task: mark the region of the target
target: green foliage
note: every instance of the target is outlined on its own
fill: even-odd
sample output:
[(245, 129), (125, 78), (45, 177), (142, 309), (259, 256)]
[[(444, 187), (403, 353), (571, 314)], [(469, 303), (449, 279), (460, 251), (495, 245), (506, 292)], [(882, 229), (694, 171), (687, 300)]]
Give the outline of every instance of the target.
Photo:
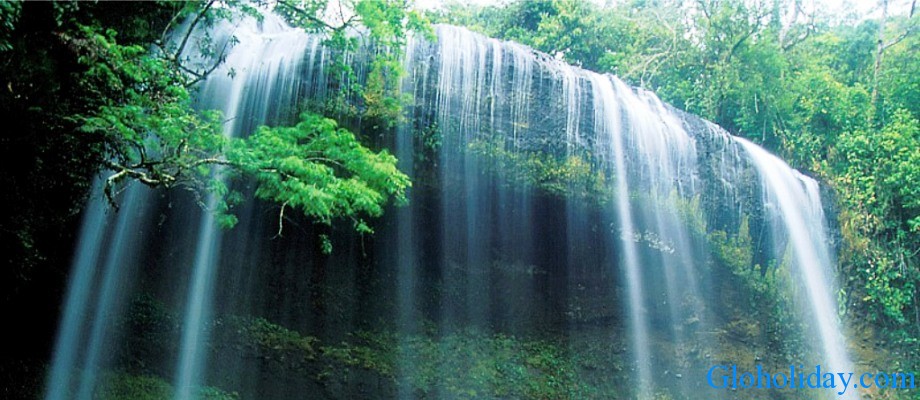
[(737, 273), (741, 273), (748, 270), (754, 269), (752, 240), (750, 235), (748, 217), (744, 216), (738, 229), (737, 234), (730, 235), (723, 231), (715, 230), (708, 234), (708, 240), (714, 252), (715, 256), (725, 264), (729, 266), (731, 270)]
[(274, 351), (290, 352), (308, 360), (314, 359), (317, 352), (315, 347), (318, 340), (311, 336), (304, 336), (296, 332), (270, 322), (262, 318), (246, 318), (231, 316), (225, 320), (241, 343), (254, 348), (270, 349)]
[(0, 54), (13, 48), (10, 42), (11, 37), (14, 30), (21, 11), (21, 3), (18, 1), (5, 1), (0, 3), (0, 30)]
[(533, 187), (554, 195), (569, 196), (602, 200), (608, 197), (606, 189), (607, 180), (603, 171), (599, 171), (589, 163), (590, 155), (572, 155), (562, 158), (540, 152), (528, 152), (509, 150), (500, 142), (487, 140), (476, 140), (468, 143), (468, 151), (484, 159), (487, 170), (497, 173), (505, 179), (507, 184), (519, 187)]
[(135, 376), (124, 374), (115, 374), (104, 377), (99, 392), (95, 397), (99, 399), (147, 399), (151, 400), (167, 398), (172, 395), (172, 388), (170, 384), (158, 377), (152, 376)]
[(444, 11), (432, 16), (435, 21), (473, 27), (486, 35), (516, 41), (570, 62), (591, 69), (596, 69), (609, 49), (610, 42), (604, 40), (619, 33), (603, 21), (609, 15), (594, 3), (574, 0), (540, 0), (538, 1), (513, 1), (504, 6), (486, 6), (481, 8), (465, 7), (457, 3), (449, 3)]
[[(538, 339), (472, 330), (459, 330), (436, 335), (431, 329), (419, 334), (401, 334), (386, 330), (371, 330), (349, 333), (332, 343), (287, 328), (263, 318), (222, 315), (215, 319), (207, 348), (212, 356), (234, 356), (265, 361), (263, 374), (314, 380), (321, 384), (347, 383), (360, 370), (362, 378), (375, 377), (386, 387), (403, 381), (422, 399), (436, 395), (453, 398), (603, 399), (615, 398), (621, 388), (618, 375), (625, 371), (619, 363), (623, 344), (618, 336), (611, 338), (608, 327), (589, 337), (569, 338), (549, 336)], [(139, 372), (109, 374), (104, 377), (100, 392), (106, 394), (105, 399), (135, 398), (144, 399), (159, 393), (172, 394), (171, 386), (146, 372), (145, 355), (160, 354), (175, 346), (175, 330), (169, 323), (141, 323), (136, 321), (125, 324), (136, 345), (125, 348), (121, 357), (132, 358), (140, 355)], [(163, 305), (148, 297), (135, 302), (135, 310), (127, 318), (145, 321), (172, 321), (178, 318)], [(232, 387), (232, 381), (222, 381), (219, 371), (215, 379), (223, 387)]]
[(222, 134), (219, 113), (213, 112), (199, 113), (192, 108), (188, 88), (189, 78), (176, 69), (168, 59), (149, 52), (141, 46), (117, 44), (114, 30), (99, 31), (97, 27), (81, 26), (81, 36), (70, 39), (76, 44), (84, 48), (86, 53), (78, 60), (87, 67), (83, 83), (94, 90), (105, 103), (94, 113), (78, 117), (82, 122), (82, 130), (88, 134), (99, 135), (106, 146), (106, 166), (115, 172), (108, 178), (107, 193), (111, 196), (116, 184), (127, 178), (132, 178), (151, 186), (171, 187), (178, 185), (197, 187), (205, 185), (210, 177), (210, 170), (198, 168), (219, 156), (227, 142)]
[(171, 313), (167, 307), (153, 298), (145, 295), (133, 300), (130, 308), (130, 312), (123, 322), (123, 328), (129, 331), (136, 332), (141, 332), (145, 331), (154, 332), (173, 332), (178, 330), (179, 322), (177, 317)]
[[(357, 370), (379, 377), (386, 384), (406, 383), (421, 399), (435, 395), (452, 398), (602, 399), (615, 398), (621, 389), (616, 375), (625, 371), (619, 363), (623, 344), (618, 337), (611, 338), (608, 327), (591, 337), (567, 338), (549, 336), (540, 339), (485, 332), (469, 329), (436, 334), (428, 328), (425, 333), (401, 334), (386, 330), (366, 330), (347, 334), (335, 343), (325, 343), (316, 338), (282, 326), (263, 318), (222, 315), (215, 319), (207, 349), (213, 355), (230, 354), (247, 359), (267, 360), (261, 373), (315, 380), (322, 384), (348, 382)], [(176, 315), (152, 298), (143, 298), (136, 302), (125, 326), (137, 345), (125, 348), (127, 358), (144, 354), (160, 354), (175, 345), (175, 327), (162, 321), (176, 321)], [(170, 385), (155, 376), (135, 372), (119, 373), (105, 375), (99, 391), (102, 399), (145, 398), (166, 398), (173, 393)], [(212, 388), (202, 388), (203, 393), (214, 393), (215, 399), (236, 398)], [(140, 363), (142, 372), (146, 364)]]
[[(395, 157), (385, 151), (375, 153), (361, 145), (353, 134), (337, 126), (336, 121), (305, 112), (295, 127), (261, 127), (248, 138), (237, 141), (227, 157), (231, 164), (237, 166), (245, 173), (256, 176), (258, 180), (257, 196), (299, 209), (305, 214), (325, 223), (331, 223), (331, 218), (363, 215), (380, 216), (389, 195), (405, 202), (404, 192), (410, 185), (409, 178), (397, 170)], [(355, 218), (355, 227), (358, 232), (372, 232), (363, 219)]]
[[(292, 25), (301, 27), (308, 31), (326, 34), (324, 45), (333, 51), (327, 68), (330, 75), (343, 77), (332, 97), (326, 100), (326, 112), (337, 117), (369, 120), (374, 128), (391, 128), (404, 119), (402, 111), (412, 100), (410, 95), (399, 92), (399, 81), (406, 74), (402, 67), (402, 55), (410, 32), (418, 32), (432, 39), (431, 27), (424, 16), (411, 8), (409, 3), (401, 0), (361, 0), (353, 2), (338, 1), (337, 8), (347, 8), (353, 14), (347, 18), (340, 13), (342, 20), (330, 22), (319, 17), (328, 7), (336, 5), (323, 0), (314, 0), (303, 2), (279, 1), (274, 10), (285, 17)], [(363, 85), (356, 84), (358, 78), (352, 66), (345, 58), (346, 54), (356, 51), (365, 46), (374, 56), (370, 62), (370, 67)], [(361, 104), (351, 104), (351, 98), (361, 98)], [(366, 33), (359, 36), (355, 34), (356, 29)]]
[(881, 313), (900, 323), (907, 323), (913, 311), (910, 306), (917, 303), (917, 284), (920, 280), (916, 265), (917, 250), (920, 246), (920, 161), (920, 122), (904, 109), (894, 113), (893, 121), (879, 130), (860, 131), (842, 134), (835, 150), (835, 177), (833, 182), (846, 209), (841, 215), (842, 227), (848, 246), (849, 255), (856, 263), (855, 274), (865, 285), (865, 301), (880, 305)]
[(409, 9), (406, 2), (402, 0), (359, 0), (353, 8), (357, 16), (361, 18), (362, 23), (369, 31), (371, 37), (377, 44), (391, 48), (403, 47), (408, 32), (412, 30), (425, 32), (430, 30), (427, 20), (417, 11)]
[[(229, 210), (243, 199), (223, 182), (227, 172), (257, 177), (258, 182), (257, 196), (286, 206), (290, 206), (323, 223), (330, 224), (334, 218), (351, 217), (358, 232), (372, 232), (362, 216), (379, 216), (390, 195), (402, 201), (410, 180), (395, 168), (396, 159), (385, 151), (376, 153), (362, 146), (354, 135), (337, 127), (335, 121), (306, 113), (294, 127), (262, 127), (248, 139), (228, 139), (222, 134), (221, 115), (215, 111), (198, 111), (192, 108), (190, 91), (214, 68), (200, 71), (185, 66), (179, 57), (196, 24), (208, 24), (222, 18), (231, 18), (237, 13), (251, 15), (258, 12), (250, 6), (233, 2), (221, 8), (210, 3), (188, 4), (178, 10), (177, 18), (188, 16), (193, 22), (178, 46), (165, 45), (152, 53), (142, 46), (118, 44), (114, 30), (95, 25), (80, 26), (78, 33), (64, 38), (81, 54), (79, 60), (86, 68), (81, 83), (104, 102), (96, 110), (75, 117), (82, 125), (82, 132), (100, 137), (105, 146), (104, 165), (113, 172), (107, 178), (106, 194), (113, 203), (118, 190), (127, 182), (134, 180), (153, 187), (186, 187), (202, 197), (205, 192), (220, 198), (214, 209), (222, 226), (231, 227), (237, 222)], [(407, 30), (423, 27), (423, 21), (413, 14), (408, 16), (405, 6), (394, 2), (359, 2), (355, 10), (374, 38), (386, 46), (401, 50)], [(381, 51), (374, 61), (365, 96), (369, 115), (397, 122), (403, 100), (389, 97), (400, 74), (397, 51)], [(341, 51), (353, 45), (355, 39), (344, 36), (349, 21), (341, 27), (315, 26), (334, 30), (331, 41), (341, 40)], [(220, 62), (226, 49), (216, 49), (206, 36), (194, 45)], [(294, 8), (296, 15), (319, 25), (308, 9)], [(331, 251), (328, 240), (323, 240), (323, 251)]]
[[(119, 372), (110, 372), (104, 375), (99, 386), (93, 396), (93, 400), (159, 400), (171, 398), (174, 393), (173, 387), (166, 381), (159, 377), (151, 375), (135, 375)], [(240, 397), (233, 393), (228, 393), (212, 387), (201, 387), (196, 390), (195, 397), (205, 400), (235, 400)]]
[[(460, 331), (438, 338), (419, 336), (402, 337), (384, 332), (361, 332), (353, 336), (356, 340), (322, 348), (325, 355), (347, 366), (365, 368), (395, 379), (404, 379), (418, 392), (424, 395), (438, 394), (452, 398), (517, 398), (540, 399), (607, 398), (611, 392), (600, 393), (597, 387), (579, 377), (580, 358), (566, 352), (559, 344), (549, 341), (531, 340), (498, 334), (489, 335), (473, 331)], [(327, 376), (334, 371), (329, 370), (322, 376)]]
[(915, 14), (911, 17), (901, 15), (891, 17), (886, 26), (885, 38), (887, 47), (882, 58), (882, 68), (879, 74), (878, 91), (879, 98), (876, 112), (876, 116), (883, 123), (893, 122), (893, 116), (900, 110), (906, 110), (915, 119), (920, 119), (920, 83), (917, 78), (920, 73), (920, 63), (917, 56), (917, 50), (920, 45), (920, 18), (917, 14), (920, 10), (914, 10)]
[(841, 132), (864, 126), (867, 120), (870, 101), (869, 91), (860, 84), (848, 86), (834, 78), (832, 70), (823, 66), (796, 73), (796, 83), (790, 89), (799, 97), (791, 106), (792, 117), (787, 128), (779, 132), (786, 153), (795, 154), (794, 158), (805, 166), (817, 171), (824, 169), (828, 154)]
[(673, 208), (676, 209), (679, 217), (688, 227), (688, 231), (698, 235), (704, 235), (708, 229), (708, 224), (705, 218), (705, 214), (701, 207), (701, 198), (698, 194), (690, 199), (683, 198), (674, 190), (669, 197), (669, 201)]
[(725, 325), (728, 334), (744, 340), (756, 340), (775, 353), (771, 357), (784, 362), (801, 359), (807, 340), (802, 340), (801, 333), (808, 328), (801, 323), (802, 319), (796, 315), (798, 308), (794, 296), (796, 286), (792, 279), (789, 265), (792, 254), (792, 247), (788, 245), (782, 259), (768, 265), (755, 264), (753, 254), (754, 249), (748, 217), (743, 216), (735, 234), (730, 234), (720, 230), (713, 230), (706, 235), (707, 242), (720, 269), (729, 271), (731, 275), (724, 281), (742, 288), (736, 295), (740, 297), (734, 319)]

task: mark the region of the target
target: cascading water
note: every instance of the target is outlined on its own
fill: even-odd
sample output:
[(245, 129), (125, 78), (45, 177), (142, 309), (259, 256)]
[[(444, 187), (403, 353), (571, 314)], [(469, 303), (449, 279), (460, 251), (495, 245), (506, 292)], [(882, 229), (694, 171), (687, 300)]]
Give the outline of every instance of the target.
[[(853, 371), (846, 348), (833, 297), (835, 283), (827, 277), (834, 276), (832, 260), (827, 247), (827, 230), (817, 182), (793, 170), (780, 159), (747, 140), (736, 139), (750, 156), (764, 183), (764, 202), (774, 208), (773, 229), (779, 231), (777, 235), (787, 237), (792, 251), (794, 268), (804, 286), (812, 318), (817, 320), (816, 329), (828, 368), (834, 370)], [(855, 398), (855, 391), (851, 391), (846, 398)]]
[[(201, 109), (218, 109), (230, 120), (224, 127), (225, 136), (236, 137), (258, 125), (269, 122), (271, 113), (278, 111), (271, 106), (276, 102), (291, 102), (296, 98), (298, 91), (293, 79), (311, 39), (285, 26), (279, 18), (273, 17), (257, 23), (251, 19), (243, 19), (247, 26), (234, 25), (231, 31), (241, 43), (228, 56), (226, 61), (205, 83), (200, 96)], [(208, 326), (212, 317), (212, 288), (220, 258), (221, 231), (212, 212), (204, 212), (201, 217), (185, 315), (176, 378), (176, 399), (183, 400), (193, 398), (193, 388), (201, 384), (207, 357), (203, 349), (208, 340)], [(218, 199), (211, 193), (205, 203), (208, 210), (216, 210)], [(220, 175), (220, 168), (214, 173)]]
[[(130, 273), (137, 263), (125, 257), (137, 257), (139, 236), (152, 240), (138, 216), (143, 206), (153, 201), (146, 191), (131, 185), (126, 191), (113, 228), (108, 231), (106, 219), (101, 214), (106, 202), (102, 199), (92, 200), (84, 220), (65, 312), (46, 395), (47, 399), (91, 399), (97, 383), (98, 371), (105, 366), (104, 340), (113, 340), (115, 317), (125, 304), (125, 293), (120, 293), (133, 279)], [(245, 18), (241, 23), (226, 23), (216, 31), (225, 34), (217, 39), (217, 48), (233, 37), (241, 40), (223, 63), (204, 84), (199, 99), (201, 109), (219, 109), (227, 118), (224, 132), (227, 137), (239, 136), (241, 132), (279, 118), (277, 109), (272, 107), (273, 101), (292, 102), (298, 98), (298, 88), (293, 79), (307, 46), (320, 41), (292, 30), (279, 19), (270, 15), (263, 22)], [(204, 353), (212, 311), (211, 299), (216, 271), (220, 261), (220, 246), (222, 235), (212, 212), (203, 212), (200, 217), (191, 270), (175, 379), (176, 399), (194, 398), (193, 389), (202, 382), (207, 357)], [(96, 266), (105, 260), (93, 314), (88, 314)], [(216, 210), (217, 200), (212, 194), (205, 201), (207, 210)], [(70, 375), (80, 370), (78, 386), (72, 387)], [(108, 247), (108, 255), (102, 260), (99, 251), (102, 246)], [(92, 324), (88, 337), (84, 337), (82, 331), (87, 323)], [(196, 56), (191, 58), (198, 62), (213, 62)], [(105, 240), (100, 232), (107, 232), (110, 236)], [(83, 362), (76, 363), (78, 353)]]
[[(187, 199), (162, 199), (132, 187), (125, 193), (122, 210), (106, 222), (102, 200), (88, 206), (45, 398), (91, 398), (100, 370), (113, 367), (119, 357), (98, 344), (120, 338), (115, 323), (129, 298), (121, 289), (136, 286), (182, 313), (171, 351), (144, 362), (159, 374), (172, 377), (175, 399), (196, 398), (199, 385), (226, 385), (246, 397), (301, 398), (300, 378), (267, 376), (265, 361), (244, 357), (241, 348), (217, 346), (212, 334), (229, 314), (262, 317), (292, 329), (336, 340), (350, 331), (394, 324), (401, 338), (395, 388), (378, 397), (417, 398), (411, 377), (416, 373), (408, 338), (431, 330), (442, 336), (466, 328), (523, 335), (552, 331), (597, 332), (624, 347), (604, 356), (628, 358), (625, 378), (634, 383), (628, 397), (651, 398), (664, 391), (683, 398), (698, 392), (706, 366), (730, 356), (714, 338), (717, 324), (731, 319), (734, 309), (722, 303), (707, 240), (707, 230), (736, 231), (743, 214), (770, 230), (770, 259), (783, 259), (788, 241), (807, 305), (799, 317), (814, 320), (820, 341), (817, 357), (842, 372), (850, 366), (833, 299), (832, 263), (816, 184), (750, 142), (730, 137), (720, 128), (670, 108), (650, 92), (633, 89), (614, 77), (581, 70), (517, 44), (493, 40), (457, 27), (437, 26), (437, 44), (415, 38), (407, 46), (400, 90), (415, 98), (405, 121), (383, 143), (393, 147), (401, 169), (415, 180), (408, 207), (391, 209), (379, 223), (372, 241), (346, 235), (331, 257), (309, 251), (312, 228), (294, 225), (283, 238), (277, 238), (276, 209), (254, 201), (241, 208), (239, 226), (225, 233), (217, 228), (212, 213), (173, 204)], [(269, 14), (261, 23), (248, 18), (207, 28), (217, 44), (234, 36), (239, 41), (198, 92), (198, 107), (224, 111), (227, 136), (245, 135), (261, 124), (291, 124), (298, 111), (351, 83), (327, 70), (332, 53), (317, 38), (286, 26), (280, 19)], [(361, 82), (371, 46), (345, 56)], [(160, 223), (151, 225), (148, 208), (158, 210)], [(133, 274), (142, 259), (153, 265)], [(112, 274), (120, 264), (129, 264), (124, 273)], [(199, 221), (193, 230), (180, 221)], [(363, 385), (350, 394), (367, 395)], [(656, 385), (672, 375), (682, 379)]]
[[(651, 364), (649, 344), (648, 323), (645, 313), (645, 297), (636, 245), (634, 239), (636, 232), (629, 201), (629, 186), (624, 150), (622, 121), (620, 114), (620, 106), (617, 101), (617, 95), (614, 91), (612, 83), (607, 77), (596, 75), (591, 77), (595, 103), (595, 131), (608, 136), (609, 148), (607, 152), (611, 154), (614, 160), (613, 167), (615, 171), (616, 214), (619, 221), (619, 229), (622, 240), (623, 258), (627, 284), (632, 343), (641, 396), (646, 397), (650, 394), (646, 391), (651, 381)], [(599, 139), (597, 143), (604, 143)]]
[[(91, 400), (99, 370), (109, 359), (105, 347), (109, 341), (118, 340), (114, 331), (116, 316), (123, 309), (124, 301), (133, 270), (131, 258), (139, 242), (133, 229), (144, 226), (143, 206), (145, 193), (139, 187), (129, 187), (125, 196), (125, 205), (116, 216), (106, 212), (106, 201), (101, 198), (91, 202), (85, 214), (74, 262), (74, 274), (69, 285), (67, 299), (50, 373), (46, 400), (72, 399)], [(100, 193), (102, 186), (101, 179), (93, 187)], [(97, 273), (99, 265), (103, 269)]]

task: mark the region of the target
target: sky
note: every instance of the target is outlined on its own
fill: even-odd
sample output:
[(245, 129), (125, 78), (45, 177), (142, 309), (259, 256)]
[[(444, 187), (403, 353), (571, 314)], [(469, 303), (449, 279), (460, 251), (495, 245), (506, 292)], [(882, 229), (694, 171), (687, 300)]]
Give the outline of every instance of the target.
[[(875, 0), (819, 0), (818, 3), (826, 5), (830, 11), (836, 14), (840, 14), (845, 10), (855, 10), (859, 15), (864, 15), (871, 12), (867, 17), (877, 17), (880, 12), (879, 1)], [(890, 15), (907, 14), (910, 9), (912, 0), (889, 0), (888, 11)]]
[[(874, 16), (878, 16), (879, 10), (879, 0), (804, 0), (805, 4), (821, 7), (830, 13), (837, 15), (841, 15), (849, 11), (855, 11), (859, 15)], [(893, 15), (900, 14), (906, 14), (910, 8), (912, 0), (889, 0), (889, 14)], [(421, 9), (432, 9), (437, 8), (446, 2), (445, 0), (415, 0), (417, 7)], [(473, 3), (482, 5), (497, 4), (505, 2), (501, 0), (463, 0), (462, 3)], [(585, 1), (593, 1), (603, 4), (609, 0), (582, 0)], [(866, 15), (871, 12), (872, 14)]]

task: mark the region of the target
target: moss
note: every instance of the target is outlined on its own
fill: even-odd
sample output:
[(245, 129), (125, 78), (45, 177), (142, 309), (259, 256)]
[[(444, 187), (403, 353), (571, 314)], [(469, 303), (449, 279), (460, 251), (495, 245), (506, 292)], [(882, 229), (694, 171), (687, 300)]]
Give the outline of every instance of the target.
[(708, 241), (712, 250), (714, 255), (724, 264), (730, 267), (733, 273), (740, 275), (747, 275), (750, 270), (754, 269), (753, 260), (753, 249), (752, 240), (749, 231), (749, 221), (747, 216), (743, 216), (738, 229), (738, 233), (732, 235), (720, 230), (715, 230), (708, 233)]
[(486, 160), (486, 169), (491, 172), (498, 173), (506, 180), (506, 184), (517, 187), (532, 187), (554, 195), (596, 199), (602, 202), (609, 198), (608, 180), (605, 173), (591, 164), (592, 156), (588, 154), (577, 154), (561, 157), (538, 151), (520, 151), (507, 149), (502, 142), (491, 140), (474, 140), (466, 146), (469, 152)]
[(753, 256), (753, 241), (750, 235), (748, 217), (743, 216), (735, 234), (730, 234), (720, 230), (713, 230), (707, 234), (707, 240), (718, 269), (729, 273), (724, 281), (729, 295), (734, 297), (730, 302), (736, 306), (722, 327), (723, 335), (729, 340), (744, 343), (752, 343), (770, 353), (773, 360), (781, 363), (786, 361), (801, 360), (807, 349), (807, 339), (800, 334), (808, 330), (799, 311), (803, 309), (797, 302), (798, 285), (794, 282), (790, 269), (792, 249), (789, 245), (781, 259), (769, 261), (769, 265), (755, 264)]
[[(423, 335), (400, 336), (387, 332), (361, 332), (352, 336), (354, 342), (342, 342), (336, 345), (322, 347), (323, 355), (345, 367), (364, 368), (408, 384), (421, 395), (434, 395), (450, 398), (526, 398), (533, 399), (608, 398), (614, 392), (604, 392), (592, 382), (585, 381), (580, 371), (588, 369), (604, 371), (604, 380), (610, 381), (607, 372), (615, 371), (610, 359), (602, 360), (593, 352), (575, 354), (556, 341), (527, 339), (501, 334), (488, 334), (471, 330), (464, 330), (438, 337)], [(324, 377), (344, 373), (333, 366), (324, 372)]]
[[(136, 375), (120, 372), (110, 372), (105, 374), (93, 397), (96, 400), (152, 400), (171, 399), (174, 393), (173, 386), (158, 376), (150, 375)], [(196, 398), (204, 400), (234, 400), (240, 397), (234, 393), (228, 393), (212, 387), (201, 387), (196, 390)]]
[(297, 332), (272, 323), (262, 318), (247, 318), (235, 316), (226, 317), (226, 322), (235, 333), (239, 341), (250, 346), (275, 351), (282, 351), (295, 352), (307, 359), (311, 360), (315, 358), (316, 351), (315, 346), (318, 341), (315, 337), (303, 335)]
[[(365, 331), (361, 331), (352, 335), (352, 341), (343, 341), (335, 345), (321, 346), (321, 353), (334, 363), (338, 363), (350, 367), (356, 367), (371, 370), (387, 377), (394, 377), (397, 359), (396, 353), (397, 347), (395, 336), (384, 333), (373, 333)], [(324, 376), (333, 373), (334, 365), (327, 365), (322, 374)]]

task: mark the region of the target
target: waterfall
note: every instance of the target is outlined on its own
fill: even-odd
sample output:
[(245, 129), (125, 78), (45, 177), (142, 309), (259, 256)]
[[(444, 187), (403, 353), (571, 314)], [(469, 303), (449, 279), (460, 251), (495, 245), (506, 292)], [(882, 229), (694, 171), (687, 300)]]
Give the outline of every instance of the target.
[[(46, 399), (51, 400), (74, 398), (84, 400), (91, 399), (97, 373), (106, 356), (102, 347), (107, 341), (114, 340), (112, 329), (115, 322), (113, 316), (117, 314), (123, 299), (126, 282), (130, 281), (130, 268), (125, 257), (136, 247), (136, 237), (128, 230), (139, 226), (141, 218), (140, 211), (140, 188), (133, 186), (127, 189), (123, 208), (117, 215), (107, 214), (105, 199), (99, 198), (91, 201), (85, 213), (74, 259), (73, 270), (52, 363)], [(103, 182), (98, 178), (93, 186), (94, 192), (101, 193)], [(97, 272), (98, 265), (102, 265), (102, 272)]]
[[(780, 235), (788, 237), (794, 259), (792, 263), (805, 287), (812, 318), (817, 321), (817, 333), (829, 368), (834, 370), (853, 371), (846, 348), (840, 324), (837, 318), (837, 308), (833, 296), (835, 284), (829, 277), (834, 276), (833, 264), (827, 245), (827, 230), (817, 182), (792, 169), (782, 160), (747, 140), (739, 138), (736, 139), (750, 156), (760, 175), (764, 186), (764, 202), (773, 207), (773, 229), (778, 230)], [(847, 398), (855, 398), (855, 391), (850, 391)]]
[[(374, 143), (390, 147), (399, 159), (399, 168), (418, 182), (409, 193), (409, 206), (390, 209), (376, 225), (373, 239), (335, 233), (341, 240), (329, 258), (310, 251), (312, 229), (299, 225), (283, 238), (277, 238), (276, 207), (252, 200), (239, 209), (239, 226), (226, 232), (217, 227), (213, 212), (219, 198), (207, 197), (204, 211), (179, 194), (164, 199), (131, 185), (123, 196), (119, 213), (106, 215), (104, 200), (96, 198), (87, 205), (47, 387), (46, 399), (91, 398), (102, 370), (117, 367), (116, 349), (102, 344), (123, 339), (115, 321), (123, 317), (130, 287), (153, 294), (181, 314), (171, 352), (144, 362), (172, 381), (175, 399), (197, 399), (199, 386), (225, 384), (247, 397), (302, 398), (297, 385), (261, 374), (267, 363), (233, 354), (234, 348), (217, 348), (212, 332), (227, 314), (264, 317), (292, 329), (335, 341), (354, 330), (393, 325), (401, 338), (393, 397), (416, 398), (409, 376), (415, 373), (407, 337), (430, 331), (442, 336), (465, 328), (525, 335), (549, 331), (598, 333), (623, 346), (627, 398), (652, 398), (665, 391), (676, 397), (695, 396), (706, 367), (731, 355), (712, 335), (738, 311), (722, 299), (729, 273), (716, 271), (709, 231), (740, 235), (742, 221), (758, 225), (765, 260), (782, 260), (791, 253), (790, 267), (803, 285), (798, 321), (814, 323), (819, 342), (808, 348), (837, 371), (851, 371), (842, 324), (835, 315), (833, 252), (828, 243), (818, 185), (761, 148), (696, 117), (671, 108), (650, 92), (630, 87), (616, 77), (586, 71), (514, 43), (493, 40), (459, 27), (438, 25), (436, 43), (412, 37), (405, 48), (400, 91), (415, 99), (406, 109), (407, 119)], [(287, 26), (280, 18), (268, 13), (261, 22), (248, 17), (196, 30), (195, 35), (209, 34), (214, 42), (239, 41), (197, 92), (197, 107), (223, 111), (226, 137), (243, 137), (260, 125), (291, 124), (299, 111), (328, 98), (331, 89), (362, 81), (373, 44), (343, 55), (357, 77), (332, 74), (328, 67), (334, 51), (322, 46), (322, 39)], [(192, 60), (207, 65), (209, 58), (190, 53)], [(758, 254), (749, 263), (767, 267)], [(359, 129), (362, 121), (343, 120)], [(617, 349), (604, 357), (622, 357)], [(161, 223), (149, 223), (155, 212)]]
[[(271, 115), (285, 109), (274, 106), (278, 104), (292, 104), (297, 98), (298, 88), (293, 81), (311, 39), (285, 26), (279, 17), (269, 14), (267, 19), (258, 23), (251, 19), (243, 19), (247, 26), (234, 26), (232, 32), (240, 42), (228, 56), (226, 61), (205, 83), (201, 96), (201, 109), (219, 109), (229, 121), (224, 127), (224, 136), (238, 137), (254, 127), (271, 121)], [(204, 212), (201, 217), (199, 234), (193, 264), (192, 280), (189, 287), (177, 368), (175, 399), (182, 400), (194, 398), (192, 389), (202, 383), (207, 357), (204, 348), (208, 339), (208, 326), (212, 317), (212, 290), (221, 255), (219, 245), (222, 239), (222, 233), (215, 220), (213, 212)], [(208, 195), (206, 206), (208, 210), (216, 210), (218, 198), (213, 193)], [(213, 174), (220, 176), (220, 167)]]
[[(111, 230), (103, 214), (106, 206), (104, 198), (91, 200), (83, 223), (75, 259), (71, 281), (45, 399), (92, 399), (99, 371), (105, 364), (104, 342), (115, 338), (114, 318), (124, 306), (124, 288), (130, 286), (132, 269), (136, 267), (127, 257), (136, 257), (140, 234), (147, 240), (154, 240), (141, 223), (138, 215), (143, 206), (153, 202), (148, 192), (139, 193), (142, 189), (133, 184), (126, 189), (121, 208), (115, 216), (116, 221)], [(294, 79), (306, 47), (319, 41), (288, 28), (278, 17), (269, 14), (261, 23), (249, 18), (235, 24), (226, 22), (216, 31), (226, 34), (216, 42), (218, 47), (232, 35), (241, 41), (228, 56), (225, 64), (215, 70), (205, 83), (199, 96), (199, 106), (203, 109), (220, 109), (229, 122), (224, 125), (224, 135), (234, 137), (254, 127), (277, 119), (285, 109), (274, 107), (274, 101), (293, 104), (300, 94)], [(213, 280), (220, 261), (221, 232), (211, 211), (216, 209), (217, 199), (213, 194), (205, 200), (207, 212), (201, 213), (191, 270), (180, 349), (176, 370), (176, 399), (194, 398), (193, 388), (201, 384), (207, 356), (203, 353), (211, 317)], [(81, 359), (79, 382), (75, 392), (69, 375), (76, 373), (78, 354)], [(98, 299), (91, 299), (94, 279), (98, 279)], [(109, 248), (107, 256), (100, 259), (101, 246)], [(87, 338), (82, 332), (86, 324), (92, 324)], [(97, 277), (96, 266), (103, 263), (101, 277)], [(93, 192), (101, 192), (101, 184), (97, 183)], [(209, 62), (205, 58), (195, 57), (196, 62)]]
[[(74, 274), (71, 278), (62, 321), (60, 326), (49, 378), (49, 386), (45, 394), (46, 399), (73, 399), (91, 400), (99, 370), (107, 364), (111, 355), (107, 348), (110, 342), (120, 340), (116, 327), (117, 317), (124, 309), (125, 301), (132, 287), (133, 276), (137, 268), (136, 251), (142, 242), (136, 232), (147, 227), (148, 200), (151, 193), (136, 185), (126, 188), (118, 214), (109, 212), (107, 201), (99, 196), (91, 201), (85, 213), (74, 261)], [(100, 194), (103, 186), (102, 179), (97, 179), (93, 186)]]
[[(294, 109), (299, 92), (295, 79), (307, 47), (318, 39), (309, 37), (289, 28), (276, 16), (268, 14), (266, 20), (257, 22), (251, 19), (243, 19), (247, 26), (234, 26), (231, 31), (240, 42), (228, 56), (226, 61), (205, 83), (201, 97), (201, 109), (219, 109), (231, 122), (224, 124), (224, 135), (230, 137), (245, 135), (255, 127), (276, 120), (278, 115)], [(193, 398), (192, 389), (201, 384), (207, 358), (203, 348), (207, 344), (212, 308), (212, 289), (219, 264), (222, 235), (212, 212), (204, 212), (201, 217), (197, 247), (195, 252), (193, 277), (189, 289), (176, 380), (176, 400)], [(217, 205), (216, 195), (209, 194), (206, 207), (213, 211)], [(220, 168), (214, 173), (220, 175)]]
[(634, 239), (636, 232), (629, 202), (629, 186), (624, 149), (623, 128), (621, 124), (620, 107), (617, 101), (617, 95), (609, 78), (594, 74), (592, 78), (592, 87), (594, 94), (597, 131), (609, 137), (609, 150), (614, 160), (613, 168), (615, 172), (616, 213), (620, 224), (620, 235), (622, 239), (624, 269), (627, 279), (628, 301), (633, 349), (638, 378), (638, 386), (642, 397), (648, 397), (649, 393), (645, 391), (651, 383), (651, 366), (648, 331), (648, 321), (646, 316), (644, 303), (645, 299), (637, 247)]

